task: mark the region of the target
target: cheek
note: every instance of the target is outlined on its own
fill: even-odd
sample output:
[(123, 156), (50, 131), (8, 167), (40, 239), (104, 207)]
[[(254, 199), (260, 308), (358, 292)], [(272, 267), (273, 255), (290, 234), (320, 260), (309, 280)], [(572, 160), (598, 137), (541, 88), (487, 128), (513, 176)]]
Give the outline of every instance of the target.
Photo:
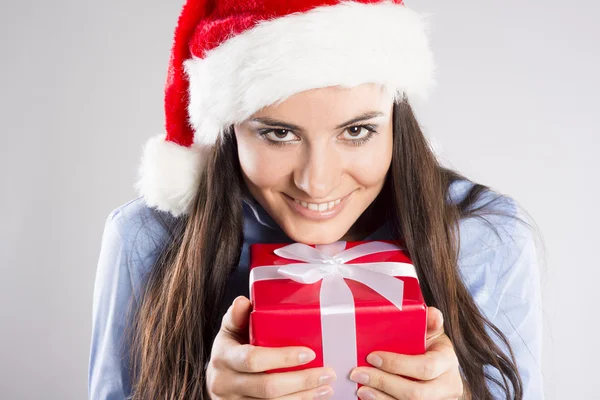
[(355, 156), (345, 165), (349, 165), (348, 172), (358, 182), (365, 187), (374, 186), (379, 186), (385, 178), (391, 164), (392, 152), (392, 137), (390, 133), (389, 135), (382, 138), (370, 146), (366, 146), (365, 150), (360, 153), (360, 157)]
[(253, 145), (243, 140), (238, 142), (238, 152), (241, 168), (243, 172), (253, 185), (262, 188), (270, 188), (285, 183), (292, 170), (290, 162), (290, 157), (284, 157), (281, 153), (267, 147), (267, 145)]

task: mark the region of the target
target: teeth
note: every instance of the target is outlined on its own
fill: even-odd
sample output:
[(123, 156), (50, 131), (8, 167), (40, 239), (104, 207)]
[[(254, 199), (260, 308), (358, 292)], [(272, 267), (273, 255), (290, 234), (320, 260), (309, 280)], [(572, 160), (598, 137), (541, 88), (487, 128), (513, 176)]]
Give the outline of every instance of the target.
[(325, 211), (329, 209), (331, 209), (341, 202), (341, 199), (337, 199), (337, 200), (326, 203), (317, 204), (304, 202), (305, 201), (300, 201), (296, 199), (294, 199), (295, 202), (302, 205), (302, 206), (311, 210), (318, 211)]

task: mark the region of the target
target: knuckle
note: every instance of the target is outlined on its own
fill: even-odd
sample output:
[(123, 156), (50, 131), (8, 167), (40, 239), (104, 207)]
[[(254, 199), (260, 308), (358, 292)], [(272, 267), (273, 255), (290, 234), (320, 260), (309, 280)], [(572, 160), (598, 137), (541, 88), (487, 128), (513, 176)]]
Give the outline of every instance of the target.
[(427, 359), (421, 366), (420, 371), (421, 379), (426, 380), (430, 380), (434, 378), (437, 370), (438, 364), (434, 359)]
[(277, 381), (270, 376), (265, 376), (260, 382), (259, 393), (261, 397), (269, 399), (275, 398), (279, 395), (277, 387)]
[(243, 355), (242, 360), (244, 366), (247, 371), (254, 372), (258, 371), (259, 363), (259, 358), (257, 354), (257, 350), (256, 347), (249, 345), (244, 345)]
[(301, 393), (300, 396), (300, 400), (313, 400), (317, 397), (315, 397), (315, 393), (309, 392), (305, 393)]
[[(329, 371), (324, 369), (313, 370), (311, 373), (306, 373), (303, 378), (303, 386), (304, 390), (309, 389), (314, 389), (319, 387), (325, 384), (331, 383), (333, 378), (335, 381), (335, 377), (331, 378), (333, 374)], [(330, 376), (329, 380), (323, 381), (320, 379), (325, 376)]]
[(287, 366), (289, 365), (293, 365), (297, 364), (297, 358), (296, 353), (295, 351), (285, 350), (282, 355), (282, 362)]
[(371, 374), (371, 378), (373, 382), (375, 388), (377, 388), (383, 391), (387, 391), (387, 382), (384, 375), (379, 373), (375, 373), (377, 374)]
[(304, 374), (302, 380), (303, 389), (310, 389), (316, 387), (319, 379), (319, 375), (313, 374)]
[(221, 356), (215, 355), (215, 357), (212, 357), (209, 361), (208, 368), (211, 369), (222, 369), (225, 364), (225, 362), (223, 358)]
[(407, 394), (407, 400), (425, 400), (424, 394), (421, 388), (417, 387), (409, 390)]
[(315, 396), (316, 394), (314, 390), (310, 390), (312, 391), (306, 391), (299, 393), (299, 400), (313, 400), (318, 397)]
[[(325, 387), (321, 387), (306, 391), (300, 393), (300, 400), (310, 400), (319, 399), (330, 398), (331, 395), (333, 395), (333, 391), (331, 387), (329, 386), (323, 386)], [(327, 392), (328, 392), (326, 395), (322, 392), (327, 388)]]
[(286, 366), (297, 366), (302, 364), (306, 364), (309, 360), (303, 359), (300, 358), (301, 354), (305, 353), (299, 350), (295, 349), (286, 349), (282, 357), (284, 361)]
[(209, 392), (217, 396), (221, 396), (225, 395), (225, 387), (222, 376), (223, 375), (212, 373), (211, 372), (210, 377), (207, 373), (207, 388)]
[[(401, 371), (403, 363), (401, 359), (397, 357), (395, 357), (390, 360), (389, 360), (388, 364), (389, 368), (392, 372)], [(386, 363), (386, 362), (384, 359), (384, 368)]]

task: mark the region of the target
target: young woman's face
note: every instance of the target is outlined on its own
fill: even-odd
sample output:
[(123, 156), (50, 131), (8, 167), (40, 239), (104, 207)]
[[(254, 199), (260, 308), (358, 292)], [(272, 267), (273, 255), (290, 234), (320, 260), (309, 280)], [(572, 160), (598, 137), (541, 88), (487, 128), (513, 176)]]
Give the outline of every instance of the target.
[(296, 94), (279, 104), (264, 108), (242, 123), (234, 126), (243, 178), (254, 197), (292, 240), (309, 244), (324, 244), (347, 239), (346, 234), (361, 215), (380, 193), (392, 159), (392, 97), (378, 85), (366, 84), (351, 89), (332, 87), (316, 89)]

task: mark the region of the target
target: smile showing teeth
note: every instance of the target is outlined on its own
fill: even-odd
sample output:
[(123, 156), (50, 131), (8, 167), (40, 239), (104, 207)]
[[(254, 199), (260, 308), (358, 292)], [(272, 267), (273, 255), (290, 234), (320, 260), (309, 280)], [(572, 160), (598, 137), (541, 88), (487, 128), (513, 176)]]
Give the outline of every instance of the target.
[(292, 197), (284, 193), (284, 197), (286, 202), (293, 212), (299, 217), (310, 220), (319, 221), (329, 220), (334, 218), (342, 212), (354, 193), (354, 190), (352, 192), (343, 197), (336, 200), (318, 204), (316, 203), (309, 203)]
[(304, 202), (305, 201), (300, 201), (296, 199), (294, 199), (295, 202), (310, 210), (319, 211), (325, 211), (333, 208), (333, 207), (341, 202), (341, 199), (337, 199), (337, 200), (326, 203), (317, 204)]

